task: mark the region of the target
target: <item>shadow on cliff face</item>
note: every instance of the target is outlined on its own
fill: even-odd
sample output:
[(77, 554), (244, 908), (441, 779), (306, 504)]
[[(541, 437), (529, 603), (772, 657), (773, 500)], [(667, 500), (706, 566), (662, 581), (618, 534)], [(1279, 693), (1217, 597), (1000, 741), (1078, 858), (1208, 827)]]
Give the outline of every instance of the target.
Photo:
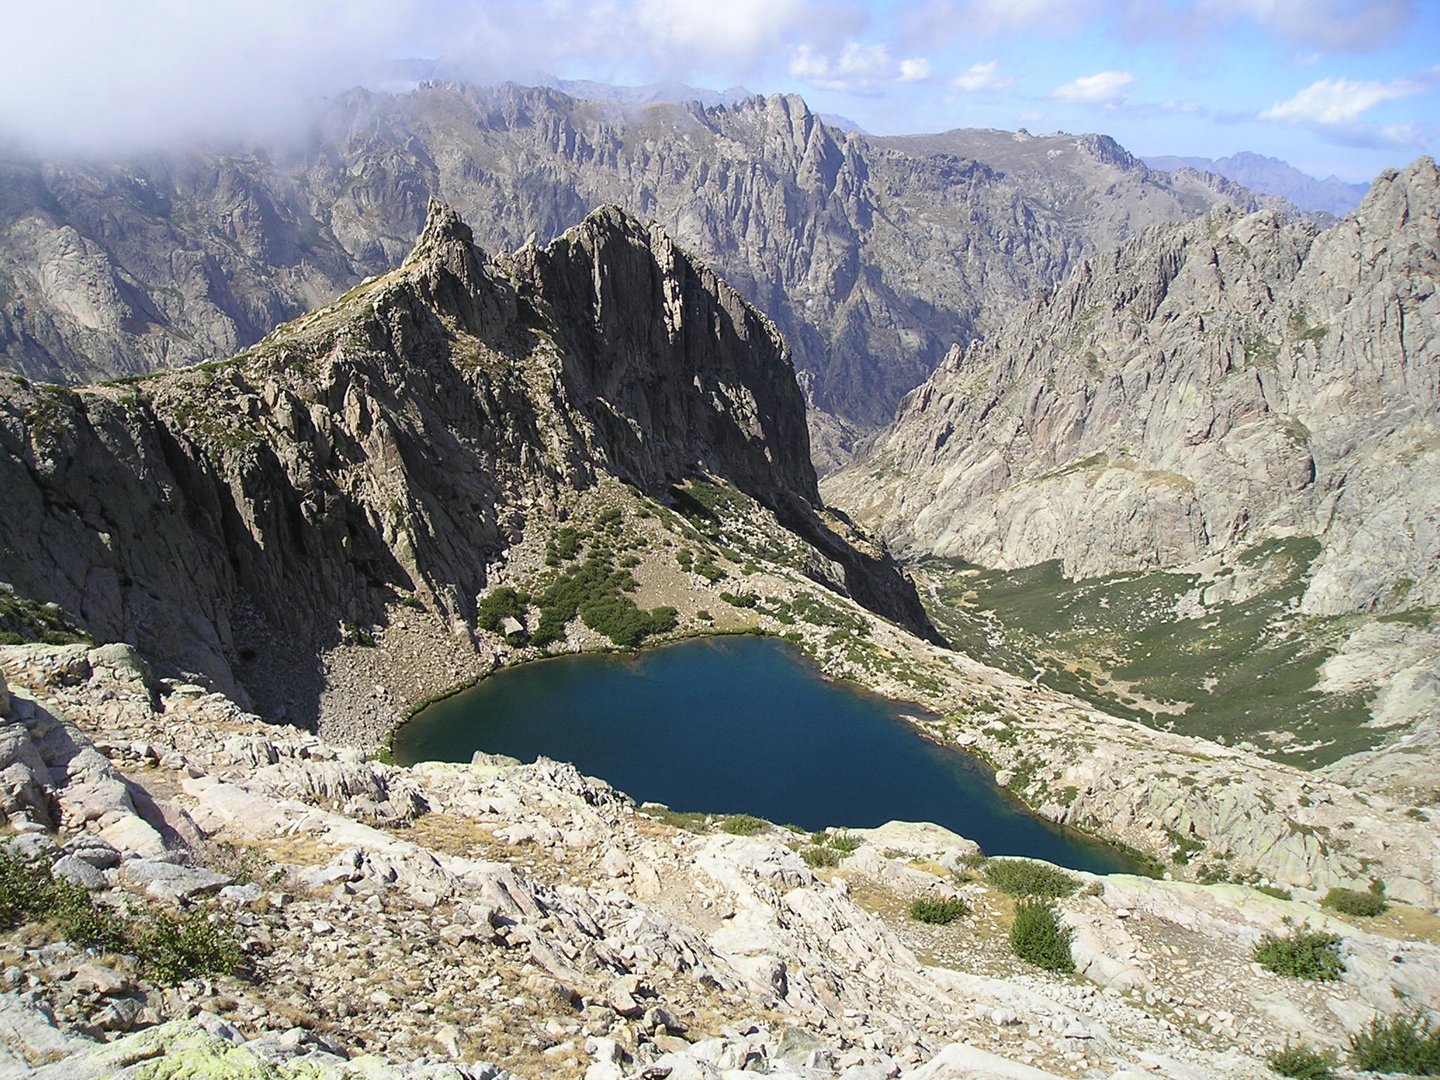
[(765, 505), (843, 571), (843, 582), (825, 581), (881, 614), (935, 639), (912, 587), (882, 551), (868, 553), (821, 520), (802, 399), (786, 347), (772, 325), (709, 271), (692, 262), (659, 230), (606, 207), (550, 245), (487, 262), (454, 212), (434, 203), (414, 255), (399, 269), (277, 333), (232, 361), (129, 384), (68, 391), (15, 380), (0, 386), (0, 479), (14, 512), (0, 517), (0, 574), (24, 593), (72, 609), (99, 641), (129, 641), (154, 659), (161, 674), (202, 681), (289, 723), (312, 726), (327, 688), (324, 654), (383, 625), (387, 605), (417, 593), (451, 625), (474, 627), (475, 597), (487, 587), (487, 568), (528, 518), (610, 473), (657, 497), (690, 476), (723, 477)]

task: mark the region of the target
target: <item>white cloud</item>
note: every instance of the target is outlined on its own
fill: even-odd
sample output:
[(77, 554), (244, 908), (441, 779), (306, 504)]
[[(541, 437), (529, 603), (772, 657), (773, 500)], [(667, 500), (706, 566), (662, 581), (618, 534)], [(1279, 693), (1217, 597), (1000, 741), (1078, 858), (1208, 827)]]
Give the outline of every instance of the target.
[(1260, 119), (1323, 126), (1339, 126), (1353, 123), (1371, 108), (1384, 102), (1414, 96), (1432, 88), (1440, 81), (1440, 64), (1414, 77), (1385, 81), (1326, 78), (1311, 84), (1286, 101), (1277, 103), (1259, 114)]
[[(802, 0), (726, 0), (721, 18), (713, 0), (637, 0), (633, 8), (640, 40), (653, 52), (682, 58), (696, 68), (718, 63), (748, 62), (784, 42), (789, 32), (805, 21), (811, 7)], [(592, 5), (610, 9), (604, 22), (614, 25), (615, 15), (623, 15), (625, 4)]]
[(1015, 84), (1016, 80), (1013, 76), (997, 74), (997, 61), (993, 60), (985, 63), (976, 63), (950, 80), (953, 86), (967, 93), (991, 93), (1003, 90)]
[(792, 53), (788, 67), (788, 74), (822, 89), (852, 93), (871, 93), (885, 83), (922, 81), (930, 76), (930, 63), (921, 57), (896, 61), (885, 44), (863, 45), (851, 40), (833, 55), (822, 51), (807, 43), (800, 44)]
[(126, 0), (68, 0), (64, 3), (5, 4), (6, 60), (0, 67), (0, 136), (43, 151), (112, 152), (167, 144), (183, 136), (244, 137), (303, 131), (313, 103), (358, 85), (383, 85), (391, 62), (408, 58), (440, 60), (445, 70), (482, 83), (576, 70), (598, 79), (684, 79), (701, 70), (724, 68), (738, 81), (784, 55), (802, 38), (827, 47), (863, 27), (866, 16), (844, 0), (727, 0), (722, 11), (710, 0), (349, 0)]
[(912, 58), (901, 61), (898, 79), (902, 82), (917, 82), (927, 80), (931, 75), (931, 65), (927, 58)]
[(1055, 99), (1072, 103), (1095, 104), (1113, 104), (1123, 99), (1125, 90), (1134, 82), (1134, 75), (1127, 71), (1105, 71), (1092, 75), (1078, 78), (1055, 89), (1051, 95)]

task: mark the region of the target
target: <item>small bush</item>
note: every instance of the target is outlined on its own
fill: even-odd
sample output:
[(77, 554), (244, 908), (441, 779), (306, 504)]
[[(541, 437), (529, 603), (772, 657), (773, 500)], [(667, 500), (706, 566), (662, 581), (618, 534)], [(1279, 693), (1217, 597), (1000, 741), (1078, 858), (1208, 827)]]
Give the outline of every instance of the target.
[(908, 910), (911, 919), (928, 924), (945, 925), (970, 914), (970, 907), (961, 897), (918, 897), (910, 903)]
[(197, 976), (213, 974), (240, 974), (244, 958), (238, 941), (228, 929), (209, 920), (203, 911), (197, 910), (180, 915), (159, 912), (133, 935), (133, 950), (147, 974), (158, 982), (172, 984)]
[(1369, 1026), (1351, 1037), (1351, 1062), (1357, 1069), (1388, 1073), (1405, 1073), (1424, 1076), (1440, 1075), (1440, 1030), (1429, 1017), (1417, 1011), (1386, 1018), (1376, 1017)]
[(528, 598), (512, 587), (505, 586), (494, 590), (478, 602), (476, 609), (476, 623), (480, 628), (493, 633), (499, 633), (504, 619), (512, 617), (523, 624), (528, 606)]
[(832, 834), (829, 838), (829, 846), (844, 854), (852, 853), (861, 845), (861, 841), (852, 834), (843, 831)]
[(732, 834), (745, 836), (754, 835), (768, 828), (768, 823), (762, 819), (748, 814), (737, 814), (727, 816), (719, 824), (721, 831)]
[(1068, 927), (1063, 926), (1053, 905), (1049, 901), (1027, 898), (1019, 902), (1009, 938), (1011, 949), (1016, 956), (1045, 970), (1060, 973), (1074, 972), (1075, 967), (1070, 948), (1072, 933)]
[(1371, 891), (1362, 891), (1340, 887), (1330, 888), (1321, 902), (1322, 906), (1333, 910), (1341, 914), (1363, 917), (1372, 917), (1380, 915), (1388, 908), (1383, 896)]
[(1057, 868), (1044, 864), (1020, 860), (993, 859), (984, 865), (984, 872), (990, 883), (1008, 894), (1024, 897), (1039, 897), (1058, 898), (1072, 895), (1078, 888), (1080, 883), (1077, 879)]
[(1302, 1044), (1292, 1044), (1288, 1041), (1283, 1049), (1271, 1055), (1268, 1060), (1269, 1068), (1279, 1075), (1297, 1080), (1331, 1080), (1334, 1075), (1333, 1068), (1337, 1062), (1333, 1052), (1320, 1052), (1312, 1050)]
[(1338, 954), (1340, 939), (1337, 935), (1297, 928), (1284, 937), (1265, 935), (1255, 947), (1254, 958), (1264, 969), (1283, 975), (1320, 981), (1337, 981), (1346, 970)]
[(816, 846), (812, 845), (801, 850), (800, 854), (805, 863), (812, 868), (829, 867), (839, 866), (840, 860), (840, 854), (828, 847)]
[(149, 978), (161, 983), (176, 983), (195, 976), (215, 974), (242, 974), (245, 958), (239, 942), (227, 928), (210, 921), (202, 910), (176, 916), (165, 912), (129, 917), (94, 902), (85, 887), (52, 877), (43, 860), (22, 860), (0, 848), (0, 929), (12, 929), (28, 922), (49, 925), (56, 935), (81, 947), (134, 955)]
[(545, 563), (550, 566), (556, 566), (575, 558), (579, 551), (582, 540), (581, 534), (573, 526), (563, 526), (547, 539), (545, 554)]
[(1279, 899), (1286, 900), (1292, 899), (1292, 894), (1290, 890), (1278, 886), (1261, 884), (1253, 887), (1260, 893)]

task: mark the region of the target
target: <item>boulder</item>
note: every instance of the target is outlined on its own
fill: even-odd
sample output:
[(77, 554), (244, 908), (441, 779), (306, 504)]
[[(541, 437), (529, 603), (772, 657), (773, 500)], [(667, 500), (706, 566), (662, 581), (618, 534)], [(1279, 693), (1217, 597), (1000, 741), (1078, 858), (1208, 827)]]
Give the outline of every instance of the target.
[(182, 866), (157, 859), (137, 858), (125, 863), (121, 869), (121, 879), (124, 883), (142, 888), (146, 894), (156, 899), (173, 900), (188, 899), (218, 890), (232, 883), (233, 878), (202, 868)]

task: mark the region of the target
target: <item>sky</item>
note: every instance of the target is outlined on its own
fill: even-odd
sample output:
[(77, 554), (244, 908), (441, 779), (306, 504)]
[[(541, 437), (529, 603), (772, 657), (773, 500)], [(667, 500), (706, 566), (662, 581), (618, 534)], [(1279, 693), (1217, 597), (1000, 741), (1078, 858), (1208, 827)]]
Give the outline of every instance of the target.
[(842, 115), (881, 135), (972, 127), (1106, 133), (1136, 154), (1217, 157), (1248, 150), (1281, 158), (1310, 174), (1362, 182), (1440, 147), (1440, 0), (824, 0), (390, 0), (8, 0), (5, 6), (6, 62), (0, 66), (0, 139), (42, 152), (101, 154), (153, 149), (190, 136), (261, 138), (301, 126), (319, 102), (357, 84), (394, 89), (395, 61), (422, 57), (479, 82), (533, 79), (535, 72), (628, 85), (674, 80), (708, 88), (801, 93), (816, 111)]

